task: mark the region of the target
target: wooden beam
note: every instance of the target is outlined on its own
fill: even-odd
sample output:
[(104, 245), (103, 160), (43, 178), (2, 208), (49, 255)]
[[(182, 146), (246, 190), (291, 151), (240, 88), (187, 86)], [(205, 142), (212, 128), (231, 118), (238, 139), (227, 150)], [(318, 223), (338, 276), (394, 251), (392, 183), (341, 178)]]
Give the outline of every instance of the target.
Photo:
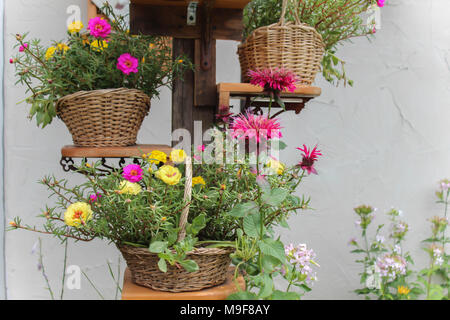
[(149, 153), (155, 150), (159, 150), (164, 152), (169, 155), (171, 151), (171, 147), (164, 145), (157, 145), (141, 144), (143, 145), (138, 145), (126, 147), (78, 147), (71, 145), (65, 146), (61, 149), (61, 153), (62, 157), (77, 158), (118, 158), (139, 157), (143, 154)]
[[(185, 7), (169, 6), (152, 6), (132, 3), (130, 6), (130, 31), (133, 35), (139, 33), (160, 36), (170, 36), (175, 38), (200, 39), (202, 35), (200, 21), (203, 21), (202, 14), (203, 10), (198, 10), (197, 23), (195, 26), (188, 26), (186, 23), (187, 12)], [(242, 36), (243, 24), (242, 20), (243, 16), (242, 10), (238, 9), (220, 9), (216, 8), (212, 10), (212, 38), (217, 39), (242, 41)]]
[[(215, 109), (215, 101), (212, 106), (199, 107), (195, 107), (194, 101), (195, 93), (195, 77), (194, 72), (188, 70), (185, 74), (184, 79), (175, 80), (173, 84), (172, 97), (172, 131), (181, 128), (187, 129), (191, 134), (191, 138), (194, 139), (193, 133), (194, 131), (194, 121), (201, 121), (203, 130), (205, 131), (211, 127), (214, 121)], [(173, 56), (185, 55), (194, 62), (195, 60), (195, 40), (191, 39), (173, 39)], [(215, 70), (216, 66), (214, 64), (211, 69)], [(175, 141), (174, 145), (178, 143)]]
[[(131, 0), (131, 4), (144, 4), (158, 6), (180, 6), (187, 7), (192, 0)], [(215, 7), (218, 8), (242, 9), (252, 0), (216, 0)], [(201, 0), (200, 3), (201, 4), (204, 2)]]

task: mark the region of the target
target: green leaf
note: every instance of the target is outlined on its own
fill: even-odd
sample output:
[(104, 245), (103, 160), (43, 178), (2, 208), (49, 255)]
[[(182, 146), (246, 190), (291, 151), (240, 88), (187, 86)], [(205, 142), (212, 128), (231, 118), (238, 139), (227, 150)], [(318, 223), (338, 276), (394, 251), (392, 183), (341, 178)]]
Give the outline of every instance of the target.
[(284, 246), (282, 242), (278, 240), (268, 239), (263, 239), (265, 240), (259, 242), (259, 247), (262, 253), (276, 258), (283, 264), (286, 260)]
[(246, 216), (243, 220), (243, 225), (245, 234), (250, 237), (256, 238), (259, 236), (260, 226), (261, 222), (259, 214), (253, 214)]
[(164, 241), (156, 241), (152, 243), (151, 243), (149, 247), (149, 251), (153, 253), (163, 253), (168, 247), (168, 243)]
[(286, 110), (285, 104), (283, 100), (282, 100), (280, 96), (276, 95), (275, 96), (275, 100), (278, 104), (279, 106), (285, 110)]
[(248, 215), (249, 214), (254, 213), (256, 212), (258, 207), (256, 203), (252, 201), (244, 203), (240, 203), (234, 206), (234, 207), (229, 213), (231, 216), (236, 217), (244, 217)]
[(272, 272), (275, 268), (281, 264), (280, 260), (270, 255), (263, 255), (262, 260), (262, 265), (263, 269), (267, 272)]
[(227, 297), (227, 300), (257, 300), (257, 296), (253, 293), (246, 291), (239, 291), (241, 292), (234, 293)]
[(264, 274), (261, 280), (262, 280), (263, 283), (261, 289), (259, 293), (259, 298), (263, 298), (262, 299), (266, 298), (272, 294), (273, 290), (273, 281), (271, 277), (267, 274)]
[(165, 260), (161, 258), (158, 263), (158, 266), (161, 271), (165, 273), (167, 272), (167, 265)]
[(202, 214), (198, 216), (192, 221), (192, 223), (188, 229), (189, 229), (189, 234), (196, 235), (206, 226), (206, 215), (204, 214)]
[(280, 188), (276, 188), (264, 193), (262, 197), (262, 201), (267, 204), (271, 206), (278, 206), (285, 200), (289, 193), (288, 190)]
[(191, 260), (184, 260), (186, 261), (181, 261), (179, 262), (182, 267), (187, 271), (190, 272), (194, 272), (199, 270), (199, 266), (198, 265), (195, 261)]
[(285, 292), (277, 290), (273, 292), (273, 293), (271, 296), (271, 300), (300, 300), (300, 296), (298, 293), (294, 292)]

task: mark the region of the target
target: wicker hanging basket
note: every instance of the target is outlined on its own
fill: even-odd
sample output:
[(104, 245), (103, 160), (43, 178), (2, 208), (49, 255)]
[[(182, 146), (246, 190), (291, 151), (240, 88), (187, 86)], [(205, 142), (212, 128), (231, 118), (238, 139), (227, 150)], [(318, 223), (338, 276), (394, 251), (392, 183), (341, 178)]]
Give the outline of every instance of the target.
[[(232, 248), (197, 248), (187, 254), (187, 259), (193, 260), (199, 265), (199, 270), (195, 272), (188, 272), (184, 268), (168, 265), (166, 274), (159, 270), (158, 265), (159, 258), (157, 254), (152, 253), (146, 248), (138, 248), (127, 245), (120, 245), (118, 247), (127, 263), (132, 275), (132, 281), (136, 284), (158, 291), (181, 292), (196, 291), (222, 284), (226, 281), (228, 270), (231, 263), (230, 254), (235, 250)], [(186, 161), (186, 178), (184, 198), (184, 203), (190, 203), (192, 192), (192, 161), (189, 156)], [(189, 210), (189, 204), (182, 211), (179, 224), (180, 230), (178, 236), (178, 241), (182, 241), (185, 237), (186, 231), (185, 231)]]
[(64, 122), (72, 135), (73, 141), (76, 146), (87, 147), (95, 147), (128, 146), (136, 144), (137, 135), (143, 120), (150, 110), (150, 98), (140, 90), (123, 88), (116, 89), (108, 89), (88, 91), (81, 91), (65, 96), (58, 100), (56, 107), (57, 114)]
[[(322, 61), (325, 48), (321, 35), (312, 27), (306, 24), (301, 23), (298, 14), (297, 10), (294, 9), (295, 23), (285, 21), (287, 6), (289, 0), (283, 0), (281, 17), (278, 23), (273, 24), (256, 29), (252, 33), (243, 43), (238, 46), (238, 52), (242, 75), (244, 81), (249, 82), (250, 80), (248, 74), (248, 70), (278, 69), (282, 68), (294, 72), (299, 78), (299, 84), (308, 85), (312, 84), (318, 71), (320, 71)], [(298, 0), (294, 0), (297, 5)]]

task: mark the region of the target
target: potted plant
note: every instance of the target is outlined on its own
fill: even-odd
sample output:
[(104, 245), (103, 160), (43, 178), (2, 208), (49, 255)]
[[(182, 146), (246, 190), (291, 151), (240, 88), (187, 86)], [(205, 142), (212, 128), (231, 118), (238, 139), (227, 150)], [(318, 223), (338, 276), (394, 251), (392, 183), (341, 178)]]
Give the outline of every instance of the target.
[(139, 128), (150, 107), (150, 99), (159, 94), (158, 89), (163, 86), (170, 86), (173, 78), (181, 77), (185, 69), (193, 67), (185, 57), (176, 57), (172, 59), (170, 43), (165, 38), (142, 35), (130, 35), (124, 17), (115, 15), (110, 5), (105, 4), (103, 11), (109, 20), (98, 17), (90, 20), (86, 32), (82, 32), (83, 26), (82, 21), (76, 21), (68, 26), (68, 37), (66, 42), (54, 42), (52, 46), (45, 48), (38, 39), (27, 41), (27, 35), (16, 35), (18, 52), (17, 56), (9, 60), (16, 67), (17, 82), (27, 87), (27, 92), (31, 95), (24, 100), (31, 105), (29, 118), (35, 117), (38, 126), (46, 127), (56, 115), (64, 121), (72, 135), (74, 144), (78, 146), (126, 146), (135, 144)]
[[(350, 85), (354, 84), (346, 75), (344, 66), (345, 62), (336, 56), (338, 45), (345, 41), (355, 37), (372, 35), (376, 32), (374, 20), (368, 26), (361, 15), (375, 6), (383, 7), (386, 0), (294, 0), (290, 1), (276, 0), (252, 0), (244, 10), (244, 40), (238, 51), (241, 63), (242, 73), (246, 81), (250, 80), (247, 75), (248, 69), (259, 69), (279, 67), (284, 67), (296, 73), (304, 84), (311, 84), (315, 75), (310, 72), (320, 70), (315, 68), (315, 64), (321, 65), (324, 78), (331, 83), (343, 81)], [(314, 44), (312, 35), (303, 35), (305, 46), (310, 47), (310, 59), (286, 59), (295, 50), (300, 51), (299, 42), (283, 48), (277, 44), (271, 43), (273, 47), (263, 48), (262, 52), (266, 52), (264, 57), (250, 48), (247, 42), (252, 41), (260, 42), (261, 32), (267, 29), (279, 29), (280, 20), (285, 24), (292, 23), (297, 24), (301, 23), (315, 29), (319, 35), (324, 48), (323, 59), (312, 59)], [(290, 40), (295, 35), (290, 31), (280, 31), (280, 37), (284, 43), (286, 38)], [(294, 53), (293, 57), (300, 56)], [(255, 59), (256, 55), (261, 58)]]

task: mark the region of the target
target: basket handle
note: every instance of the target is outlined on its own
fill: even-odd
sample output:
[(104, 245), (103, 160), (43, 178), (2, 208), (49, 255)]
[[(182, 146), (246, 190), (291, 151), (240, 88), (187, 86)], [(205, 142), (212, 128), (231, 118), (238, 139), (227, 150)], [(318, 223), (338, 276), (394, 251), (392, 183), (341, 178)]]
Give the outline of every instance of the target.
[(190, 202), (192, 198), (192, 159), (188, 156), (186, 159), (186, 178), (185, 183), (184, 202), (185, 206), (183, 209), (180, 217), (179, 226), (180, 231), (179, 232), (177, 242), (184, 240), (186, 233), (186, 227), (189, 211), (190, 206)]
[[(285, 25), (286, 16), (288, 4), (290, 0), (283, 0), (282, 5), (282, 11), (279, 23), (281, 25)], [(301, 22), (298, 14), (299, 4), (299, 0), (291, 0), (294, 4), (294, 17), (296, 21), (297, 24), (301, 24)]]

